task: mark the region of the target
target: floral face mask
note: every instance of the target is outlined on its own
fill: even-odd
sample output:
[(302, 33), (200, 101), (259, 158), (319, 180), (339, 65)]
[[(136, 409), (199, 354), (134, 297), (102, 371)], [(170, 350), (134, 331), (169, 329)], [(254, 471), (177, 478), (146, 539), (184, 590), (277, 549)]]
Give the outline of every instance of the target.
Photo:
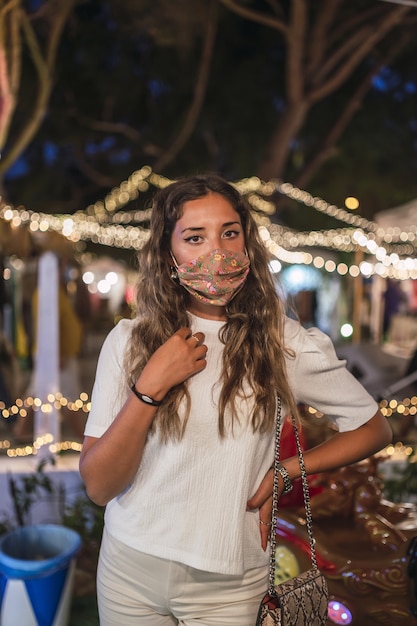
[(191, 261), (178, 266), (176, 260), (170, 252), (177, 270), (179, 283), (193, 296), (206, 304), (225, 306), (238, 293), (244, 284), (249, 271), (250, 261), (246, 254), (226, 250), (216, 249), (206, 254), (202, 255)]

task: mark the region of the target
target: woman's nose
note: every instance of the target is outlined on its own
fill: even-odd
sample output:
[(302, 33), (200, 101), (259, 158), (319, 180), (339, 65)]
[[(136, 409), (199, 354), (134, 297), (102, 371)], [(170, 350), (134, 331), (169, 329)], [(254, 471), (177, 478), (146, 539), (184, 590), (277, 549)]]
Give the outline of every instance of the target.
[(212, 249), (227, 249), (227, 240), (224, 239), (220, 237), (217, 237), (213, 239), (212, 244)]

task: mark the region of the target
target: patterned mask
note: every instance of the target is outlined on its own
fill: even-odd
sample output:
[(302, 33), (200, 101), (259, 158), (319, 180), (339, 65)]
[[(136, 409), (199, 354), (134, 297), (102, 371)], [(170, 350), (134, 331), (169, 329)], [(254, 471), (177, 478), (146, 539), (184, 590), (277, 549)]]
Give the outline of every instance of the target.
[(230, 302), (242, 287), (249, 272), (250, 261), (246, 254), (226, 250), (216, 249), (184, 264), (178, 265), (171, 253), (174, 262), (177, 269), (179, 283), (193, 296), (206, 304), (223, 306)]

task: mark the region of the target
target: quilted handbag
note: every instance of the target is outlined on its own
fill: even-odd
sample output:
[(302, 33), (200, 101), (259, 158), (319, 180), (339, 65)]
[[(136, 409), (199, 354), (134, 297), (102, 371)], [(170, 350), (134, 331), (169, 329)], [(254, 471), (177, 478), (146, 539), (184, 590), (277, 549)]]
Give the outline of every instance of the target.
[(273, 502), (272, 511), (272, 522), (270, 540), (270, 559), (269, 584), (267, 592), (261, 601), (255, 626), (326, 626), (328, 614), (328, 590), (326, 580), (318, 568), (313, 535), (311, 510), (307, 476), (295, 418), (293, 415), (292, 420), (301, 470), (301, 474), (306, 515), (306, 525), (310, 544), (312, 567), (308, 570), (276, 586), (275, 581), (276, 528), (278, 503), (278, 475), (280, 440), (281, 401), (278, 397), (277, 406), (276, 433), (274, 464)]

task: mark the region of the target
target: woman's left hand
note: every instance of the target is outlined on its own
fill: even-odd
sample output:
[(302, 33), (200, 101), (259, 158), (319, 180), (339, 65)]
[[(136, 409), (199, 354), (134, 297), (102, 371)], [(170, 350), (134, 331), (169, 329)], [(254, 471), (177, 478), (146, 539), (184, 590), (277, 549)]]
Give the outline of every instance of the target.
[(259, 521), (261, 540), (261, 544), (264, 551), (266, 550), (271, 530), (273, 480), (273, 470), (271, 469), (266, 474), (254, 496), (248, 500), (247, 505), (248, 510), (259, 509)]
[[(316, 474), (333, 470), (354, 463), (371, 456), (390, 443), (392, 439), (392, 432), (388, 421), (378, 409), (372, 418), (360, 426), (350, 431), (338, 432), (328, 439), (314, 447), (304, 451), (304, 461), (307, 475)], [(257, 491), (247, 504), (249, 510), (259, 509), (260, 519), (265, 522), (271, 522), (273, 483), (273, 471), (269, 470), (260, 485)], [(300, 467), (298, 455), (285, 459), (285, 466), (292, 480), (300, 477)], [(269, 535), (270, 527), (260, 524), (262, 546), (265, 551)], [(278, 492), (278, 498), (280, 497), (284, 488), (283, 481), (279, 477)]]

